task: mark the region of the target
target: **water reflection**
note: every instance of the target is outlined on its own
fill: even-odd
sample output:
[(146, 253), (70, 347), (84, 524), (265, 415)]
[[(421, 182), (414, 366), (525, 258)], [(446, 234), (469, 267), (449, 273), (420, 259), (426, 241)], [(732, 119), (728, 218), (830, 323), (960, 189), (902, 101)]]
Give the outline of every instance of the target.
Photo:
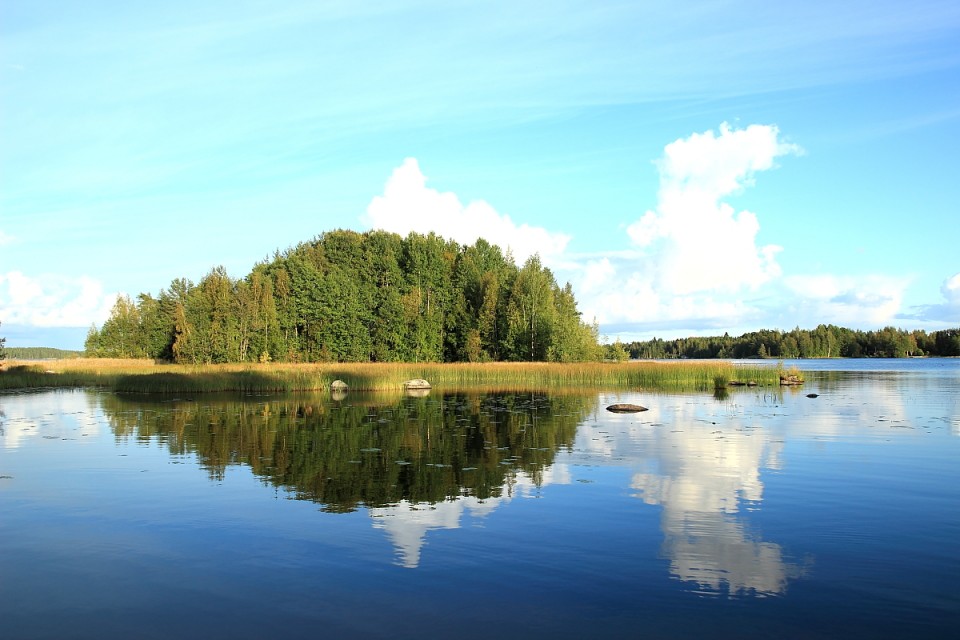
[(671, 575), (707, 593), (735, 595), (775, 595), (784, 593), (789, 579), (801, 575), (802, 567), (786, 560), (781, 547), (752, 533), (743, 518), (743, 511), (758, 509), (765, 493), (760, 469), (779, 470), (783, 443), (756, 421), (757, 415), (746, 416), (742, 408), (729, 404), (697, 402), (675, 396), (663, 396), (650, 404), (649, 418), (628, 422), (619, 417), (603, 418), (595, 431), (606, 437), (594, 438), (587, 431), (576, 443), (585, 450), (616, 458), (638, 470), (632, 477), (631, 487), (646, 504), (661, 506), (662, 555), (669, 560)]
[(681, 422), (683, 429), (665, 430), (657, 440), (657, 473), (637, 473), (630, 484), (647, 504), (663, 506), (661, 527), (664, 534), (663, 553), (670, 561), (670, 572), (680, 580), (694, 582), (702, 589), (713, 592), (779, 594), (785, 591), (788, 578), (799, 576), (799, 568), (785, 561), (779, 545), (757, 539), (737, 517), (745, 504), (757, 509), (763, 497), (763, 484), (760, 477), (760, 467), (778, 468), (779, 443), (770, 442), (769, 436), (726, 428), (718, 429)]
[(466, 495), (440, 503), (412, 503), (405, 500), (396, 505), (370, 509), (370, 515), (374, 520), (374, 527), (386, 531), (397, 551), (398, 564), (408, 568), (419, 567), (421, 550), (428, 531), (444, 529), (459, 529), (465, 519), (481, 519), (515, 498), (535, 495), (541, 489), (550, 484), (570, 484), (571, 478), (568, 465), (554, 464), (535, 477), (520, 470), (513, 470), (496, 496), (484, 499)]
[(30, 441), (39, 438), (51, 440), (69, 440), (92, 437), (98, 435), (102, 425), (96, 410), (91, 408), (89, 394), (82, 391), (59, 391), (44, 393), (42, 411), (38, 411), (35, 394), (27, 393), (0, 394), (0, 449), (14, 450), (20, 448)]
[(341, 402), (331, 402), (325, 397), (295, 397), (259, 402), (208, 399), (162, 402), (152, 399), (104, 396), (102, 403), (117, 437), (163, 441), (174, 455), (194, 453), (212, 478), (221, 479), (228, 465), (246, 463), (265, 483), (288, 490), (295, 498), (319, 502), (325, 511), (346, 512), (358, 509), (433, 504), (469, 497), (484, 500), (506, 496), (517, 481), (542, 485), (559, 450), (571, 447), (580, 418), (595, 407), (596, 397), (525, 394), (472, 395), (456, 394), (432, 398), (363, 396), (356, 394)]
[(375, 528), (384, 529), (396, 548), (398, 563), (411, 569), (419, 565), (420, 551), (429, 530), (459, 528), (465, 514), (479, 519), (519, 495), (527, 494), (567, 474), (564, 466), (553, 465), (558, 451), (571, 447), (581, 417), (595, 409), (596, 397), (505, 394), (385, 397), (355, 395), (331, 402), (325, 397), (305, 397), (259, 402), (202, 399), (159, 402), (155, 399), (103, 396), (103, 404), (117, 439), (161, 440), (174, 455), (195, 454), (212, 479), (222, 479), (229, 464), (247, 464), (263, 482), (289, 491), (295, 498), (319, 502), (325, 512), (349, 512), (365, 506)]
[(5, 397), (0, 446), (14, 450), (31, 438), (69, 439), (96, 434), (106, 417), (115, 439), (164, 446), (176, 457), (192, 456), (214, 480), (222, 480), (230, 465), (246, 465), (265, 484), (285, 491), (293, 498), (317, 502), (324, 511), (339, 513), (364, 510), (395, 546), (398, 565), (419, 567), (422, 547), (431, 531), (457, 528), (484, 517), (519, 496), (528, 495), (552, 484), (571, 484), (571, 460), (579, 457), (632, 470), (629, 485), (637, 499), (661, 509), (662, 554), (675, 578), (708, 593), (778, 595), (804, 569), (775, 542), (766, 540), (751, 522), (750, 512), (759, 510), (764, 497), (763, 474), (780, 470), (786, 428), (793, 438), (824, 440), (859, 432), (886, 438), (916, 434), (933, 424), (956, 431), (957, 410), (943, 414), (938, 404), (928, 412), (886, 379), (870, 380), (870, 401), (866, 403), (857, 378), (824, 378), (817, 388), (822, 397), (808, 400), (799, 390), (735, 393), (723, 400), (700, 396), (616, 397), (649, 406), (650, 411), (637, 416), (612, 415), (601, 408), (611, 400), (602, 396), (529, 394), (433, 394), (423, 398), (355, 394), (331, 401), (330, 395), (239, 399), (229, 398), (162, 399), (78, 392), (45, 393), (41, 412), (30, 395)]

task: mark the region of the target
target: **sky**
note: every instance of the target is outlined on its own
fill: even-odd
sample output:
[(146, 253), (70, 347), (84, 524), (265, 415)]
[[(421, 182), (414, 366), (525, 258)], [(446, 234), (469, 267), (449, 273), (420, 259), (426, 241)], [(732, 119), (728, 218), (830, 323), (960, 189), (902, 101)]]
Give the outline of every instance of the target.
[(217, 265), (241, 279), (259, 262), (332, 229), (434, 232), (468, 245), (481, 236), (522, 260), (537, 252), (561, 283), (570, 282), (585, 320), (598, 322), (604, 341), (683, 337), (834, 324), (865, 330), (892, 326), (929, 331), (960, 326), (960, 3), (949, 1), (746, 1), (356, 2), (7, 0), (0, 7), (0, 333), (8, 345), (81, 349), (89, 326), (102, 324), (119, 294), (157, 293), (179, 277), (196, 282)]

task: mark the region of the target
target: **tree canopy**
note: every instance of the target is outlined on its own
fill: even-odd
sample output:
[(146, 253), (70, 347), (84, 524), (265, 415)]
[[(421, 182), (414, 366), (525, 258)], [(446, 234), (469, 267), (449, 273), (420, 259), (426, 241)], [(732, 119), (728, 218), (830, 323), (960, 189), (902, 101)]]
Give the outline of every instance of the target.
[(409, 234), (406, 238), (382, 231), (357, 232), (335, 229), (255, 265), (246, 278), (232, 279), (221, 266), (214, 268), (197, 283), (178, 278), (155, 296), (142, 292), (135, 300), (121, 295), (102, 327), (91, 327), (85, 345), (88, 356), (141, 357), (188, 363), (252, 362), (256, 361), (431, 362), (516, 360), (583, 361), (601, 359), (597, 325), (582, 322), (570, 284), (560, 288), (551, 272), (535, 255), (519, 267), (500, 248), (481, 239), (466, 247), (432, 234)]
[(790, 331), (768, 330), (746, 333), (741, 336), (695, 337), (672, 340), (654, 339), (625, 345), (633, 358), (809, 358), (856, 357), (960, 356), (960, 329), (950, 329), (928, 333), (922, 330), (910, 331), (889, 327), (874, 331), (863, 331), (822, 324), (811, 330), (796, 328)]

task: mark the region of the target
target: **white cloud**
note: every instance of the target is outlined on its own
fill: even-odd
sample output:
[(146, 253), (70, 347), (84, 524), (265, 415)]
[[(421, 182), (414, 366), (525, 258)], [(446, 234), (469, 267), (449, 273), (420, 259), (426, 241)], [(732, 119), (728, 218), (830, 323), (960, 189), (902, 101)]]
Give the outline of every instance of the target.
[[(660, 179), (656, 205), (625, 228), (632, 249), (608, 251), (588, 258), (565, 255), (570, 238), (563, 234), (515, 222), (482, 200), (463, 204), (455, 194), (430, 188), (415, 158), (409, 158), (389, 176), (383, 195), (372, 198), (363, 221), (370, 226), (403, 234), (432, 232), (468, 245), (480, 237), (513, 251), (518, 263), (537, 251), (560, 279), (572, 281), (584, 319), (604, 325), (604, 332), (629, 339), (648, 338), (654, 332), (693, 335), (742, 332), (764, 328), (814, 326), (823, 322), (855, 327), (895, 324), (910, 278), (881, 275), (792, 275), (785, 278), (776, 257), (782, 248), (776, 244), (757, 244), (761, 221), (755, 212), (734, 209), (727, 199), (754, 185), (757, 173), (775, 168), (778, 157), (802, 154), (800, 147), (784, 141), (777, 126), (754, 124), (738, 129), (723, 122), (717, 130), (694, 134), (667, 144), (656, 164)], [(959, 273), (946, 280), (941, 290), (948, 303), (935, 307), (940, 314), (960, 308), (960, 277)]]
[(945, 299), (948, 306), (960, 309), (960, 272), (945, 280), (941, 288), (941, 292)]
[(822, 275), (797, 275), (784, 278), (784, 284), (792, 295), (794, 310), (801, 317), (817, 318), (818, 323), (831, 323), (843, 326), (884, 325), (892, 322), (901, 307), (905, 290), (910, 283), (909, 278), (878, 275), (854, 276)]
[(0, 319), (4, 323), (43, 327), (70, 327), (85, 326), (95, 323), (101, 323), (107, 318), (117, 295), (104, 292), (102, 283), (86, 276), (72, 277), (57, 275), (28, 276), (16, 270), (0, 275), (0, 308), (2, 312)]
[(960, 317), (960, 272), (945, 279), (940, 288), (943, 298), (943, 302), (938, 304), (917, 306), (913, 313), (905, 314), (901, 317), (912, 320), (918, 320), (933, 323), (929, 328), (934, 329), (955, 327)]
[(724, 199), (754, 184), (755, 173), (773, 168), (778, 157), (802, 152), (798, 146), (782, 141), (776, 125), (753, 125), (737, 130), (724, 123), (717, 132), (696, 133), (668, 144), (656, 164), (661, 178), (657, 205), (627, 227), (627, 234), (637, 249), (631, 254), (591, 261), (574, 278), (585, 317), (597, 319), (601, 324), (622, 323), (637, 324), (672, 321), (690, 330), (696, 326), (732, 324), (759, 311), (743, 299), (743, 291), (752, 291), (782, 276), (775, 256), (782, 248), (772, 244), (757, 246), (756, 238), (760, 227), (757, 215), (747, 210), (736, 212)]
[(16, 239), (15, 237), (5, 233), (0, 229), (0, 246), (8, 245), (13, 243)]
[(419, 566), (423, 546), (428, 532), (443, 529), (459, 529), (464, 515), (468, 514), (474, 518), (483, 518), (494, 512), (497, 508), (510, 502), (515, 497), (533, 497), (542, 489), (553, 484), (571, 484), (572, 478), (568, 464), (555, 464), (543, 470), (537, 481), (523, 472), (516, 472), (501, 488), (500, 495), (481, 499), (471, 496), (460, 496), (440, 503), (412, 503), (406, 500), (390, 506), (370, 508), (369, 512), (374, 528), (385, 530), (394, 544), (399, 562), (403, 567), (412, 568)]
[(721, 199), (736, 193), (753, 184), (755, 172), (771, 169), (777, 156), (800, 152), (799, 147), (781, 141), (778, 128), (770, 125), (751, 125), (745, 129), (732, 129), (725, 123), (720, 126), (719, 135), (711, 131), (677, 140), (665, 147), (664, 156), (656, 163), (660, 174), (660, 188), (656, 209), (648, 212), (626, 230), (635, 244), (657, 254), (656, 269), (657, 288), (665, 293), (681, 295), (716, 290), (734, 292), (746, 286), (754, 288), (779, 276), (781, 272), (775, 258), (781, 247), (774, 245), (756, 246), (756, 236), (760, 228), (756, 215), (748, 211), (737, 212)]
[(464, 205), (454, 193), (438, 191), (426, 186), (426, 180), (415, 158), (407, 158), (392, 174), (386, 183), (383, 195), (374, 197), (368, 206), (363, 222), (371, 227), (405, 235), (410, 232), (426, 234), (432, 231), (442, 237), (455, 240), (462, 244), (471, 244), (481, 237), (504, 250), (511, 249), (517, 263), (521, 264), (531, 255), (538, 252), (546, 265), (563, 253), (570, 239), (567, 235), (524, 224), (517, 225), (508, 215), (499, 213), (487, 202), (479, 200)]

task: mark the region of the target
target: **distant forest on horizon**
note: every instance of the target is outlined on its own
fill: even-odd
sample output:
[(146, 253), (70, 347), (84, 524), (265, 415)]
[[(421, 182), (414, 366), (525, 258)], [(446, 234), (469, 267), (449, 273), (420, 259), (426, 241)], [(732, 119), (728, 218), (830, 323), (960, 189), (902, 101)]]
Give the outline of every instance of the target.
[(700, 359), (723, 358), (743, 359), (750, 358), (768, 358), (791, 359), (795, 358), (868, 357), (894, 358), (919, 356), (960, 357), (960, 328), (928, 332), (921, 330), (907, 330), (889, 327), (873, 331), (854, 330), (836, 326), (822, 324), (811, 330), (796, 328), (790, 331), (766, 330), (746, 333), (740, 336), (692, 337), (672, 340), (656, 339), (624, 343), (620, 346), (631, 358), (642, 359), (683, 358)]

